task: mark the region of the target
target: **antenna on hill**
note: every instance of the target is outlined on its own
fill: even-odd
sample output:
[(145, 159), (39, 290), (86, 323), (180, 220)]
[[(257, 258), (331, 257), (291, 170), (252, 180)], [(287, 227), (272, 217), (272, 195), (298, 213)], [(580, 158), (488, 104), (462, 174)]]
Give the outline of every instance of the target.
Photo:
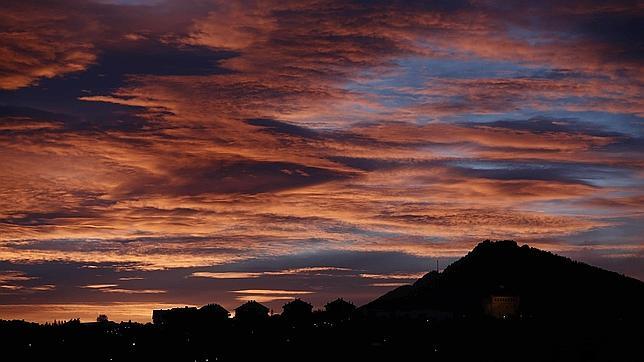
[(436, 262), (436, 271), (438, 274), (439, 270), (439, 260), (437, 257)]

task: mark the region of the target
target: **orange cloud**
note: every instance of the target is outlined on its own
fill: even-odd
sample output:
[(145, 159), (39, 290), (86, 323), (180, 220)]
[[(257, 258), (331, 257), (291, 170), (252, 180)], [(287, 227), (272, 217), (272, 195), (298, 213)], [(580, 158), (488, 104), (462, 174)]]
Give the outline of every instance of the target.
[(96, 50), (91, 42), (86, 37), (88, 32), (95, 32), (95, 24), (83, 21), (66, 10), (55, 5), (45, 11), (26, 4), (16, 4), (6, 7), (0, 16), (1, 31), (0, 36), (0, 89), (10, 90), (28, 86), (43, 78), (51, 78), (73, 72), (83, 71), (97, 60)]

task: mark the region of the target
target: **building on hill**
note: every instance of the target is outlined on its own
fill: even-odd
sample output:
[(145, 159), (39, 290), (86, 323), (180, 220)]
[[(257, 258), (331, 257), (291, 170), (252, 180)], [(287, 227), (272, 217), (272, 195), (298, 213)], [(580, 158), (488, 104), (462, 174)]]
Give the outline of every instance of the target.
[(313, 306), (311, 304), (301, 300), (302, 299), (295, 299), (285, 304), (284, 303), (282, 317), (289, 320), (294, 321), (303, 321), (310, 320), (312, 316), (312, 310)]
[(341, 298), (335, 300), (326, 304), (324, 308), (327, 315), (329, 319), (334, 320), (348, 320), (351, 316), (351, 314), (355, 311), (356, 307), (353, 303), (348, 302)]
[(253, 300), (254, 301), (249, 301), (241, 305), (235, 309), (235, 319), (245, 321), (253, 321), (262, 320), (268, 318), (269, 308)]
[(519, 315), (520, 299), (517, 295), (503, 294), (493, 294), (486, 300), (485, 311), (487, 315), (500, 319), (510, 319), (515, 318)]

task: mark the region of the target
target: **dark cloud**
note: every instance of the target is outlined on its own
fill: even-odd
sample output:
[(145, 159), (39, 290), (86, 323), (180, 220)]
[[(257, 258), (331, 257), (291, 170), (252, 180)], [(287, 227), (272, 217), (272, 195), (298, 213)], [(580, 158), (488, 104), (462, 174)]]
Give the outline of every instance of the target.
[[(617, 132), (605, 130), (599, 125), (587, 122), (583, 122), (577, 119), (571, 118), (567, 118), (560, 119), (543, 117), (533, 118), (525, 120), (501, 120), (490, 122), (480, 123), (477, 125), (483, 125), (487, 127), (498, 127), (510, 130), (517, 130), (528, 131), (538, 133), (560, 132), (571, 133), (581, 133), (595, 136), (606, 137), (610, 137), (621, 136)], [(465, 126), (474, 126), (470, 123), (461, 123)]]
[(274, 133), (287, 135), (313, 139), (322, 139), (322, 134), (318, 131), (303, 127), (275, 120), (267, 119), (252, 119), (247, 121), (247, 123), (252, 125), (261, 127), (261, 128)]
[(124, 186), (129, 194), (139, 195), (150, 194), (179, 195), (220, 194), (254, 194), (313, 185), (346, 177), (346, 175), (328, 170), (289, 163), (238, 161), (225, 161), (196, 166), (192, 165), (178, 168), (174, 170), (174, 180), (170, 181), (165, 178), (152, 178), (148, 180), (137, 180), (136, 185)]

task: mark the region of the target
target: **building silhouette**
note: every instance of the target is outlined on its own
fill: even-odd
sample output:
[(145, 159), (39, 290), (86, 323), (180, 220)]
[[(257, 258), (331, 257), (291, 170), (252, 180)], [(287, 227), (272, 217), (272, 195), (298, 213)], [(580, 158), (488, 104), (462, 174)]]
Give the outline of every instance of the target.
[(215, 322), (229, 319), (230, 312), (220, 305), (213, 303), (212, 304), (208, 304), (201, 307), (198, 311), (201, 318), (206, 321), (211, 322)]
[(192, 324), (197, 318), (198, 309), (195, 307), (190, 307), (186, 306), (182, 308), (177, 308), (153, 310), (152, 317), (153, 322), (155, 325), (166, 326), (176, 326), (188, 324)]
[(346, 301), (341, 298), (340, 298), (328, 303), (324, 306), (327, 317), (331, 320), (337, 321), (341, 321), (350, 319), (352, 313), (355, 311), (356, 307), (353, 303)]
[(301, 321), (307, 321), (311, 320), (313, 307), (311, 304), (301, 300), (302, 299), (295, 299), (283, 305), (283, 311), (282, 316), (285, 320), (294, 322)]
[(491, 295), (486, 302), (485, 307), (485, 313), (490, 316), (500, 319), (508, 319), (517, 317), (519, 314), (520, 299), (518, 296), (505, 293), (506, 294), (501, 294)]
[(235, 319), (242, 321), (259, 321), (264, 320), (268, 318), (269, 308), (253, 300), (254, 301), (249, 301), (241, 305), (235, 309)]

